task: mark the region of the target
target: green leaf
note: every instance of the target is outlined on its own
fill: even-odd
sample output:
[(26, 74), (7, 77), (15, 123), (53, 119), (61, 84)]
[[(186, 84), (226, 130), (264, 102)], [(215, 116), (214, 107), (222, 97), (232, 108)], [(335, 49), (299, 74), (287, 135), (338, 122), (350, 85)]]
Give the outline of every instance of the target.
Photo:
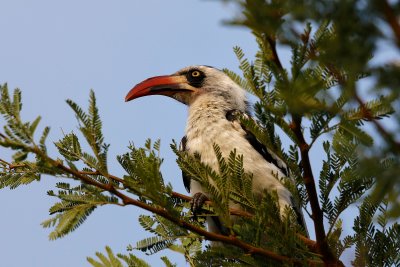
[(178, 266), (176, 264), (172, 264), (170, 260), (165, 256), (164, 256), (162, 257), (161, 258), (161, 259), (164, 263), (166, 267), (174, 267)]
[(154, 236), (153, 237), (147, 238), (137, 242), (135, 249), (136, 249), (140, 250), (144, 252), (148, 252), (148, 255), (150, 255), (158, 252), (169, 247), (170, 246), (174, 243), (174, 239), (170, 237), (166, 237)]
[(354, 138), (358, 140), (365, 145), (370, 146), (374, 145), (373, 144), (373, 140), (371, 136), (364, 131), (362, 130), (356, 125), (346, 121), (342, 120), (339, 126), (339, 128), (345, 132), (350, 135)]
[(72, 203), (65, 207), (65, 211), (60, 214), (58, 214), (52, 218), (45, 221), (40, 224), (45, 228), (55, 226), (55, 228), (50, 234), (48, 239), (53, 240), (63, 237), (73, 231), (77, 229), (87, 218), (94, 210), (96, 207), (96, 205), (88, 204), (74, 205)]
[(122, 261), (115, 256), (110, 247), (106, 246), (106, 249), (107, 255), (105, 255), (99, 252), (96, 252), (96, 256), (98, 257), (100, 261), (97, 261), (90, 257), (87, 258), (87, 260), (92, 266), (97, 267), (123, 267)]
[(83, 156), (82, 155), (81, 147), (77, 136), (73, 133), (70, 134), (66, 135), (65, 134), (64, 138), (59, 141), (54, 143), (58, 149), (61, 155), (63, 155), (67, 160), (72, 161), (76, 161), (80, 160)]

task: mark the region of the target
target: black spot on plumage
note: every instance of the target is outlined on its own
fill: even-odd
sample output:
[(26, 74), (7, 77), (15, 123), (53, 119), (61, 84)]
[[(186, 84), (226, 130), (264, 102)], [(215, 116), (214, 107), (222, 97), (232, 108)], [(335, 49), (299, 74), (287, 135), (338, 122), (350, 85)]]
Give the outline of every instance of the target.
[(182, 151), (186, 151), (187, 138), (185, 135), (181, 140), (179, 147), (179, 150)]
[[(186, 173), (182, 171), (182, 177), (184, 185), (186, 190), (190, 193), (190, 189), (191, 179)], [(186, 151), (187, 138), (185, 135), (181, 140), (179, 147), (179, 150), (183, 152)]]

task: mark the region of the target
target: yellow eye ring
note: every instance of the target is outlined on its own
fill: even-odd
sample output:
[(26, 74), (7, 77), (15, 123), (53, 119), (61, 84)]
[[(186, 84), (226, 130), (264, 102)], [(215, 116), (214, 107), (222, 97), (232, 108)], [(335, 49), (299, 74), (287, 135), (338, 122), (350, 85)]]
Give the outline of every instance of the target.
[(191, 74), (192, 77), (198, 77), (202, 74), (198, 71), (193, 71)]

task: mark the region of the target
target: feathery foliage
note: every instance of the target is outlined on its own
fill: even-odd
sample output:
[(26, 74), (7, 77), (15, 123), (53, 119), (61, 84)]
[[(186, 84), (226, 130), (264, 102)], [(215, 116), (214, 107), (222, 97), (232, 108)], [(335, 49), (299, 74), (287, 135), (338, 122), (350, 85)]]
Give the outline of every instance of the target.
[[(146, 267), (150, 267), (150, 265), (143, 260), (139, 258), (132, 254), (127, 255), (119, 254), (115, 255), (110, 247), (106, 246), (106, 249), (107, 255), (102, 254), (104, 253), (96, 252), (96, 256), (99, 258), (99, 262), (94, 259), (90, 257), (87, 258), (88, 262), (94, 267), (120, 267), (129, 266)], [(169, 264), (165, 266), (169, 267)]]
[[(308, 228), (317, 241), (310, 240), (305, 230), (300, 227), (293, 210), (287, 209), (282, 217), (275, 192), (266, 192), (261, 198), (253, 194), (252, 174), (247, 172), (243, 165), (243, 157), (233, 149), (229, 155), (223, 155), (218, 144), (213, 145), (218, 169), (214, 170), (201, 161), (201, 156), (179, 151), (175, 142), (170, 146), (177, 156), (177, 163), (184, 173), (201, 184), (208, 194), (209, 200), (198, 215), (193, 216), (188, 198), (174, 192), (171, 184), (166, 184), (161, 173), (160, 140), (153, 143), (148, 139), (143, 148), (130, 144), (126, 153), (116, 158), (124, 172), (122, 178), (109, 173), (108, 148), (102, 130), (102, 123), (94, 92), (90, 92), (87, 112), (72, 100), (67, 100), (78, 121), (78, 133), (68, 133), (54, 143), (60, 155), (55, 158), (48, 154), (46, 141), (50, 128), (45, 126), (38, 137), (39, 117), (28, 123), (21, 118), (21, 92), (18, 88), (11, 95), (6, 84), (0, 86), (0, 113), (5, 123), (0, 133), (0, 146), (13, 150), (14, 154), (11, 160), (0, 159), (0, 188), (14, 188), (40, 180), (42, 174), (50, 175), (62, 180), (47, 194), (59, 200), (48, 210), (53, 217), (42, 223), (43, 227), (52, 228), (49, 239), (61, 238), (75, 230), (101, 205), (133, 205), (153, 213), (139, 217), (140, 226), (152, 235), (128, 247), (129, 251), (135, 249), (151, 254), (168, 249), (183, 255), (190, 266), (303, 266), (324, 264), (334, 266), (342, 265), (340, 258), (344, 252), (353, 253), (352, 264), (356, 266), (400, 266), (400, 228), (398, 220), (400, 213), (399, 195), (400, 191), (399, 94), (400, 64), (391, 62), (371, 64), (371, 59), (378, 50), (378, 43), (390, 42), (398, 53), (400, 46), (400, 26), (396, 18), (400, 11), (396, 6), (385, 1), (320, 1), (234, 0), (244, 12), (227, 23), (247, 27), (254, 35), (259, 48), (251, 61), (240, 47), (234, 47), (241, 74), (224, 68), (225, 74), (257, 98), (253, 107), (254, 119), (241, 115), (239, 120), (269, 152), (282, 160), (288, 169), (287, 177), (280, 181), (292, 192), (294, 200), (312, 220)], [(96, 253), (97, 259), (87, 258), (93, 266), (150, 266), (131, 253), (116, 255), (106, 246), (106, 254)], [(224, 231), (221, 235), (207, 231), (205, 224), (207, 217), (219, 220)], [(280, 51), (291, 52), (290, 62), (281, 61)], [(166, 266), (175, 266), (167, 257), (161, 257)], [(359, 213), (352, 216), (347, 215), (357, 208)], [(203, 240), (218, 242), (204, 245)], [(323, 156), (313, 157), (315, 151)], [(352, 223), (352, 229), (344, 228)]]

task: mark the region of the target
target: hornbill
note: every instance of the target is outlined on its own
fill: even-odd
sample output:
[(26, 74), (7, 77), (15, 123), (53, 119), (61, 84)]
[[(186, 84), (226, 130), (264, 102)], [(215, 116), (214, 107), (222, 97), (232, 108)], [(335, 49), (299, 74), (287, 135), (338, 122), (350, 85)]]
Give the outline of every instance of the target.
[[(243, 154), (243, 164), (245, 171), (253, 174), (253, 189), (255, 194), (261, 196), (264, 190), (277, 191), (278, 199), (281, 215), (287, 206), (294, 209), (298, 217), (298, 221), (302, 227), (306, 229), (301, 209), (298, 205), (294, 205), (294, 200), (290, 192), (277, 178), (288, 177), (288, 170), (284, 162), (271, 151), (259, 142), (251, 132), (244, 127), (241, 123), (238, 115), (249, 116), (248, 105), (245, 91), (223, 72), (213, 67), (202, 66), (190, 66), (182, 69), (171, 75), (158, 76), (147, 79), (133, 87), (126, 96), (125, 101), (129, 101), (143, 96), (154, 95), (164, 95), (175, 99), (189, 106), (189, 112), (186, 129), (186, 134), (181, 143), (181, 148), (191, 154), (199, 154), (201, 161), (217, 171), (219, 167), (214, 148), (214, 144), (218, 145), (223, 156), (227, 157), (234, 148), (238, 154)], [(196, 209), (203, 204), (207, 194), (198, 182), (183, 174), (183, 181), (186, 188), (192, 195)], [(214, 218), (207, 220), (210, 231), (217, 232), (223, 232), (220, 223)]]

